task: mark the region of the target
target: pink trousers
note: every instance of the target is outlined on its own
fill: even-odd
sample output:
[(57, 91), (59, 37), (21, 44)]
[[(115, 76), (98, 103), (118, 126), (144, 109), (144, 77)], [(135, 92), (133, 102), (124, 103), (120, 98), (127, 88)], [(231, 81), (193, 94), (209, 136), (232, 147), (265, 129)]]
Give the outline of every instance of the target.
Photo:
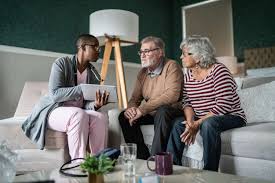
[(108, 122), (107, 115), (103, 113), (95, 111), (89, 110), (84, 110), (80, 108), (76, 107), (58, 107), (51, 112), (48, 119), (48, 128), (58, 131), (65, 132), (67, 133), (69, 150), (70, 155), (72, 159), (77, 158), (85, 158), (87, 145), (93, 154), (97, 154), (96, 153), (102, 150), (107, 147), (108, 127)]

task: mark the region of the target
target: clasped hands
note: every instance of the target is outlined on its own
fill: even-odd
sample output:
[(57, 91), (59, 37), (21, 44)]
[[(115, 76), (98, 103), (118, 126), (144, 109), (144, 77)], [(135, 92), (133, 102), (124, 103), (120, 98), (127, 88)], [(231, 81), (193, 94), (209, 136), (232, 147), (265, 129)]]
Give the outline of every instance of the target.
[(96, 98), (94, 104), (94, 108), (95, 106), (96, 110), (102, 107), (102, 106), (107, 104), (109, 95), (110, 93), (105, 91), (105, 89), (102, 94), (99, 89), (98, 91), (97, 89), (96, 94)]
[(182, 122), (184, 123), (186, 127), (184, 132), (180, 135), (181, 141), (187, 145), (189, 145), (194, 144), (197, 132), (199, 131), (199, 127), (200, 123), (198, 119), (197, 121), (186, 121)]
[(134, 123), (135, 123), (137, 119), (141, 117), (142, 115), (141, 110), (140, 112), (139, 108), (135, 107), (131, 107), (127, 109), (126, 109), (124, 113), (124, 115), (129, 121), (131, 127)]

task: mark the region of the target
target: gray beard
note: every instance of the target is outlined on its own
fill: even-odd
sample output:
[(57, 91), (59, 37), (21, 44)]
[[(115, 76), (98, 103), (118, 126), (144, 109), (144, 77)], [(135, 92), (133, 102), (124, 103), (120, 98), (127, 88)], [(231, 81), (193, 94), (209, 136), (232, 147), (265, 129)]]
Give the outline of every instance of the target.
[(153, 65), (154, 63), (154, 61), (153, 60), (149, 60), (149, 61), (145, 63), (141, 62), (142, 69), (143, 68), (147, 68)]

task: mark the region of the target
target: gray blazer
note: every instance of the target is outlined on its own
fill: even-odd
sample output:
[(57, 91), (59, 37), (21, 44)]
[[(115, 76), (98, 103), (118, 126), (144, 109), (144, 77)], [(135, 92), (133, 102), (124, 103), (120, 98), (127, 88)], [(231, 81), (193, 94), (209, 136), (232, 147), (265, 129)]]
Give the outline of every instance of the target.
[[(77, 85), (77, 69), (76, 65), (77, 61), (77, 56), (67, 56), (59, 58), (53, 63), (49, 80), (49, 94), (41, 98), (32, 111), (32, 112), (24, 122), (22, 125), (22, 129), (26, 136), (36, 143), (40, 149), (43, 149), (45, 145), (45, 135), (47, 127), (47, 120), (49, 115), (52, 110), (58, 107), (63, 105), (63, 102), (73, 100), (78, 100), (82, 95), (81, 85)], [(99, 84), (100, 80), (100, 76), (95, 68), (91, 63), (88, 67), (87, 78), (87, 83), (92, 84)], [(84, 101), (85, 109), (94, 109), (93, 102), (89, 101)]]

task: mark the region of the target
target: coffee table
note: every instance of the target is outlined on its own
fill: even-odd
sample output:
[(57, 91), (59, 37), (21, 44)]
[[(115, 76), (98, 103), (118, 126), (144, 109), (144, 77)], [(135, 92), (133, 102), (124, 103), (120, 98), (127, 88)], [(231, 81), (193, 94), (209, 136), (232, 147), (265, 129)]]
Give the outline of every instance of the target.
[[(212, 183), (221, 183), (226, 182), (235, 183), (239, 182), (244, 183), (267, 183), (270, 181), (255, 179), (253, 178), (243, 177), (227, 174), (195, 169), (188, 168), (188, 167), (177, 166), (173, 166), (173, 171), (174, 169), (173, 175), (165, 176), (160, 176), (161, 182), (170, 183), (175, 183), (182, 182), (189, 183), (187, 182), (194, 183), (192, 182), (205, 183), (207, 182)], [(87, 177), (68, 177), (60, 174), (58, 168), (51, 170), (46, 170), (34, 172), (18, 176), (15, 177), (14, 182), (29, 182), (34, 181), (53, 180), (57, 183), (87, 183)], [(118, 164), (115, 168), (115, 170), (105, 175), (104, 176), (105, 183), (137, 183), (138, 176), (144, 175), (149, 173), (154, 174), (149, 171), (146, 165), (146, 161), (142, 160), (137, 160), (136, 165), (136, 177), (130, 178), (125, 179), (123, 175), (122, 166)], [(154, 162), (149, 162), (153, 164), (151, 165), (154, 166)]]

